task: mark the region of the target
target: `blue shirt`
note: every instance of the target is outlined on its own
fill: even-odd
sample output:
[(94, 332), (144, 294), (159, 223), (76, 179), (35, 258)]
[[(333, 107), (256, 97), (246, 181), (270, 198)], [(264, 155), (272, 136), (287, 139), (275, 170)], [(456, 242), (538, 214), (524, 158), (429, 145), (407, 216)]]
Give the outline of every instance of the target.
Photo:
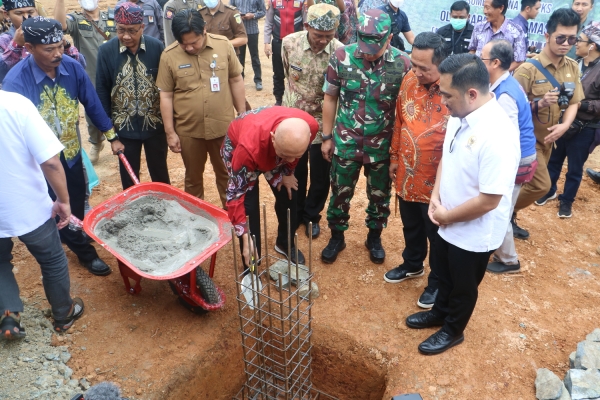
[(404, 49), (403, 39), (398, 36), (402, 33), (412, 31), (409, 23), (408, 18), (405, 12), (399, 9), (395, 12), (389, 4), (386, 4), (382, 6), (376, 8), (387, 13), (391, 20), (391, 32), (393, 36), (391, 42), (392, 46), (401, 50), (405, 50)]
[(81, 145), (79, 137), (79, 102), (81, 102), (92, 122), (100, 131), (105, 132), (112, 128), (112, 124), (104, 110), (92, 83), (84, 70), (78, 62), (70, 57), (63, 56), (62, 61), (57, 68), (57, 73), (54, 81), (41, 70), (35, 62), (32, 56), (28, 56), (10, 70), (3, 81), (2, 90), (19, 93), (30, 100), (37, 108), (43, 118), (64, 146), (63, 155), (69, 167), (75, 164), (81, 153)]
[(527, 46), (529, 46), (528, 35), (528, 21), (520, 14), (519, 14), (514, 18), (511, 20), (522, 29), (526, 37), (527, 41)]

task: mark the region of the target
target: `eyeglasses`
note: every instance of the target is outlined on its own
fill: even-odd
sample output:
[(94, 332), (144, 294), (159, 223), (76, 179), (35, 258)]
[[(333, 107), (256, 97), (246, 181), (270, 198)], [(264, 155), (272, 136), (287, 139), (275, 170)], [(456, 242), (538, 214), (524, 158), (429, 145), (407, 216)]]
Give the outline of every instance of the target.
[(575, 36), (569, 36), (569, 37), (562, 35), (555, 37), (555, 39), (557, 44), (561, 45), (565, 43), (566, 40), (568, 44), (569, 45), (575, 45), (578, 40), (579, 39)]
[(488, 61), (492, 61), (497, 59), (495, 58), (481, 58), (482, 61), (486, 61), (486, 60)]
[(455, 133), (455, 134), (450, 144), (449, 151), (451, 154), (453, 151), (453, 146), (457, 135), (460, 130), (461, 130), (462, 126), (460, 126)]
[(577, 37), (577, 38), (577, 43), (593, 43), (592, 41), (586, 40), (581, 39), (583, 38)]
[(129, 34), (127, 35), (132, 36), (138, 33), (142, 28), (142, 26), (140, 26), (137, 30), (132, 28), (126, 29), (121, 28), (117, 27), (116, 32), (120, 35)]

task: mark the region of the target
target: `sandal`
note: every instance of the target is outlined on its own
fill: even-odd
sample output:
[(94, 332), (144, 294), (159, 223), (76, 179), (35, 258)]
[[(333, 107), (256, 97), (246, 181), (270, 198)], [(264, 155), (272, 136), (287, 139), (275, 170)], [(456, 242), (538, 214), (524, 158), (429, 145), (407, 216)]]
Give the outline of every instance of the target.
[(72, 307), (70, 312), (66, 318), (61, 320), (55, 319), (53, 325), (55, 331), (59, 333), (65, 332), (73, 325), (74, 321), (81, 317), (84, 312), (84, 305), (83, 301), (79, 298), (74, 298)]
[(0, 318), (0, 331), (5, 339), (9, 340), (20, 339), (26, 336), (25, 330), (20, 323), (20, 313), (14, 313), (6, 310)]

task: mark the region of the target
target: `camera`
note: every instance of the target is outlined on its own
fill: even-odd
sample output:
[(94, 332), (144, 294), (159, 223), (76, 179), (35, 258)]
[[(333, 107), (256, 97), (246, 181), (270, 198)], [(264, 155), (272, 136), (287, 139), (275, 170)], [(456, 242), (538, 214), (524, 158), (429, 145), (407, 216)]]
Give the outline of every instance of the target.
[(565, 82), (561, 84), (559, 96), (557, 102), (560, 109), (562, 110), (566, 109), (569, 105), (569, 103), (573, 96), (575, 88), (575, 82)]
[(537, 49), (536, 46), (532, 45), (528, 47), (527, 52), (530, 53), (539, 54), (541, 53), (541, 49)]

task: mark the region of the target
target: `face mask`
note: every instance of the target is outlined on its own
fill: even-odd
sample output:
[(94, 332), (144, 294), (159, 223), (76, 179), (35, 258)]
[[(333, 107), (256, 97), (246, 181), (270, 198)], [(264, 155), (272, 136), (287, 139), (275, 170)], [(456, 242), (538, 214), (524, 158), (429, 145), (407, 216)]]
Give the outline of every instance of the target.
[(219, 0), (205, 0), (205, 5), (209, 8), (215, 8), (218, 4)]
[(404, 0), (389, 0), (390, 4), (394, 7), (399, 9), (400, 8), (403, 6), (404, 2)]
[(450, 22), (454, 30), (460, 30), (464, 29), (467, 23), (467, 19), (462, 19), (452, 18), (451, 17)]
[(96, 10), (98, 7), (98, 0), (79, 0), (79, 3), (83, 9), (90, 12)]

